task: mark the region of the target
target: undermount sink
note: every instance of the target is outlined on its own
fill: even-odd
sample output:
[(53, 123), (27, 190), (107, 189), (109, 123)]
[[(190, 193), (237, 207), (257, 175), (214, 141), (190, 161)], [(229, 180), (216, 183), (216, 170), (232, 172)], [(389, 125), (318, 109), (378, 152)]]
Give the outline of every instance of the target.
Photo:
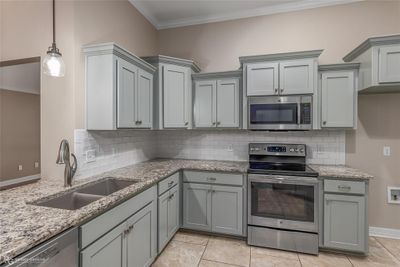
[(106, 179), (77, 188), (74, 190), (65, 194), (52, 198), (34, 203), (34, 205), (41, 206), (63, 209), (70, 210), (75, 210), (87, 205), (103, 197), (123, 189), (133, 184), (139, 182), (134, 180), (122, 180), (114, 178), (106, 178)]

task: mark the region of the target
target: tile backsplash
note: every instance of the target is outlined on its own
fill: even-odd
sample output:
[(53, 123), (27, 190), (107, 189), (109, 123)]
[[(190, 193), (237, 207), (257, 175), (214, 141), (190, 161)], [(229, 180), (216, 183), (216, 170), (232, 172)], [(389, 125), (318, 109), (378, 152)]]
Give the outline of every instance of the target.
[[(311, 164), (345, 164), (345, 131), (339, 131), (280, 132), (254, 132), (242, 130), (169, 130), (158, 131), (142, 130), (94, 131), (89, 131), (78, 129), (75, 133), (75, 153), (79, 163), (77, 175), (77, 179), (86, 177), (106, 171), (155, 158), (174, 158), (228, 160), (236, 160), (243, 161), (247, 160), (247, 150), (249, 142), (262, 142), (303, 143), (307, 145), (307, 162)], [(87, 150), (94, 150), (96, 158), (94, 162), (87, 162), (86, 155)]]
[(207, 131), (198, 130), (194, 131), (176, 130), (165, 131), (157, 131), (157, 140), (158, 138), (157, 153), (158, 157), (173, 158), (207, 159), (224, 160), (235, 160), (244, 161), (248, 159), (248, 143), (254, 142), (291, 143), (307, 144), (307, 162), (310, 164), (345, 164), (345, 131), (319, 131), (297, 132), (256, 132), (241, 130)]

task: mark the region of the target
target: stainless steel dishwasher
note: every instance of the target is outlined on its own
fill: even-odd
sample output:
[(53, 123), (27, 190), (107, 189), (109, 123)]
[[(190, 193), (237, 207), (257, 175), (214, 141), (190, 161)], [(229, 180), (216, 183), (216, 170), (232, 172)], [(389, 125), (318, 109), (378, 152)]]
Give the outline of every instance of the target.
[(77, 267), (79, 259), (78, 236), (78, 228), (73, 228), (62, 233), (46, 242), (11, 260), (3, 266), (10, 267), (56, 267)]

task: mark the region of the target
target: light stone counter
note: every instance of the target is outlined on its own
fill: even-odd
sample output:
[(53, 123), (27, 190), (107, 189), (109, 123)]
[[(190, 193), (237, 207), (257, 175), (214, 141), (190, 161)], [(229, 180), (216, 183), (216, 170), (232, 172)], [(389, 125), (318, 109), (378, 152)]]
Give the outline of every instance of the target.
[(27, 204), (35, 201), (61, 194), (72, 189), (63, 187), (63, 180), (42, 179), (38, 182), (7, 190), (0, 191), (0, 264), (28, 250), (38, 244), (45, 241), (71, 227), (79, 225), (112, 207), (124, 200), (130, 198), (155, 184), (164, 178), (182, 169), (245, 173), (247, 169), (247, 162), (212, 161), (198, 160), (164, 160), (160, 159), (141, 163), (110, 171), (87, 179), (75, 182), (73, 188), (107, 177), (139, 180), (139, 182), (89, 204), (75, 211), (44, 207)]
[(314, 170), (319, 173), (319, 178), (334, 178), (343, 179), (368, 180), (373, 178), (373, 176), (372, 175), (365, 173), (357, 169), (352, 168), (344, 165), (310, 165), (310, 167)]

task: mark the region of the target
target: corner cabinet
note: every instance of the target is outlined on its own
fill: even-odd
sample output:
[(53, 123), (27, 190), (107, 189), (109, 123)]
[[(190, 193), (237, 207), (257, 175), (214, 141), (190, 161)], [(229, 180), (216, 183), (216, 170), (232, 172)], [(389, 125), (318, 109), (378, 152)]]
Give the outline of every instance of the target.
[(153, 120), (153, 78), (156, 68), (114, 43), (106, 43), (104, 44), (89, 45), (83, 47), (86, 61), (86, 128), (89, 130), (113, 130), (123, 128), (152, 128)]
[(237, 71), (212, 73), (192, 74), (193, 84), (193, 128), (240, 128), (240, 124), (241, 82), (242, 70)]
[(155, 129), (174, 128), (183, 128), (190, 129), (192, 126), (192, 107), (191, 80), (191, 74), (199, 72), (200, 70), (196, 64), (190, 60), (182, 59), (159, 55), (160, 56), (142, 57), (145, 61), (152, 64), (157, 70), (155, 75), (154, 98), (154, 111), (153, 120)]
[(344, 64), (322, 65), (319, 66), (320, 80), (319, 85), (320, 91), (321, 125), (321, 129), (336, 128), (342, 128), (355, 129), (357, 121), (357, 94), (358, 74), (359, 64), (353, 64)]
[(369, 38), (349, 53), (342, 59), (346, 62), (360, 62), (360, 84), (359, 93), (387, 93), (400, 92), (400, 34), (395, 35), (383, 36)]
[(245, 186), (243, 174), (203, 172), (192, 171), (183, 171), (183, 228), (210, 232), (235, 235), (240, 236), (245, 236), (245, 209), (244, 198)]
[(146, 267), (151, 265), (157, 254), (157, 217), (156, 186), (153, 187), (126, 201), (97, 217), (80, 227), (80, 266), (85, 267), (107, 267), (111, 266), (132, 267)]
[(323, 207), (324, 211), (323, 228), (323, 248), (329, 249), (340, 250), (364, 254), (368, 254), (368, 228), (367, 211), (368, 185), (368, 181), (356, 181), (340, 180), (326, 179), (324, 182), (324, 202)]
[(243, 110), (242, 119), (243, 129), (247, 128), (248, 113), (247, 98), (255, 96), (276, 96), (299, 95), (313, 95), (313, 129), (319, 129), (319, 125), (318, 98), (318, 58), (323, 50), (308, 51), (285, 53), (265, 55), (245, 56), (239, 58), (243, 71)]

